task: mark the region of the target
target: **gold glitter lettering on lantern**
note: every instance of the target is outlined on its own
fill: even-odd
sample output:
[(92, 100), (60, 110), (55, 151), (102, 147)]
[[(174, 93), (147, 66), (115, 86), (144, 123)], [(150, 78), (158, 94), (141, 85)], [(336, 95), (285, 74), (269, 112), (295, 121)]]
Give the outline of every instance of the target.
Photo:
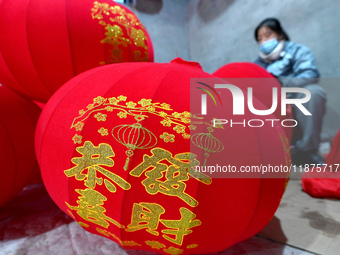
[(187, 248), (188, 249), (192, 249), (198, 247), (198, 244), (190, 244), (192, 245), (188, 245)]
[(108, 31), (105, 33), (106, 37), (106, 38), (101, 41), (101, 43), (106, 43), (111, 44), (116, 48), (120, 45), (127, 47), (128, 44), (131, 44), (131, 41), (123, 36), (124, 34), (121, 28), (117, 25), (111, 25), (109, 24), (104, 28)]
[(149, 240), (145, 241), (146, 244), (152, 248), (155, 249), (159, 250), (163, 248), (167, 248), (165, 247), (167, 246), (157, 241), (152, 241)]
[(102, 229), (98, 227), (97, 226), (96, 230), (98, 233), (104, 236), (109, 237), (113, 237), (120, 245), (125, 246), (142, 246), (134, 241), (123, 241), (114, 234), (110, 232), (105, 229)]
[(134, 43), (137, 47), (141, 47), (145, 49), (147, 49), (147, 45), (146, 47), (145, 42), (147, 40), (146, 36), (143, 30), (139, 29), (136, 29), (132, 27), (131, 30), (131, 37), (134, 41)]
[(134, 241), (123, 241), (122, 244), (122, 246), (142, 246)]
[(122, 62), (122, 56), (123, 50), (119, 49), (119, 45), (121, 45), (126, 48), (128, 44), (132, 44), (130, 40), (124, 37), (124, 32), (123, 34), (122, 28), (117, 25), (113, 25), (107, 24), (105, 28), (108, 31), (105, 33), (106, 37), (105, 39), (101, 40), (101, 43), (107, 43), (113, 45), (113, 49), (112, 51), (110, 63), (113, 63)]
[[(180, 209), (181, 219), (179, 220), (160, 220), (163, 225), (171, 229), (167, 229), (160, 231), (164, 234), (168, 234), (163, 236), (165, 239), (178, 245), (182, 245), (183, 241), (184, 235), (187, 235), (193, 232), (191, 228), (198, 226), (202, 224), (200, 220), (196, 219), (195, 220), (196, 215), (186, 208), (182, 207)], [(167, 235), (174, 235), (175, 237), (176, 238), (172, 238)]]
[[(121, 40), (123, 39), (125, 44), (122, 45), (125, 47), (129, 44), (131, 44), (131, 39), (136, 47), (145, 49), (145, 57), (143, 58), (140, 57), (141, 54), (140, 51), (134, 51), (133, 56), (134, 61), (148, 61), (149, 57), (147, 52), (148, 48), (146, 44), (147, 38), (143, 30), (144, 28), (135, 15), (130, 13), (126, 12), (126, 10), (117, 5), (111, 6), (107, 3), (101, 3), (95, 0), (94, 5), (95, 6), (91, 9), (92, 13), (91, 14), (93, 19), (98, 19), (100, 25), (104, 26), (107, 31), (112, 30), (112, 26), (116, 26), (115, 30), (120, 29), (119, 34)], [(115, 63), (123, 61), (122, 54), (123, 56), (123, 50), (119, 49), (119, 45), (111, 42), (107, 39), (113, 36), (106, 34), (106, 38), (101, 41), (101, 43), (108, 43), (113, 45), (113, 49), (111, 54), (110, 63)], [(126, 29), (124, 34), (124, 32), (120, 26)], [(101, 64), (106, 64), (106, 62), (102, 60)], [(105, 16), (109, 16), (108, 19), (104, 19)], [(118, 37), (116, 34), (116, 38)]]
[(119, 238), (114, 234), (104, 229), (102, 229), (98, 227), (97, 226), (96, 231), (102, 235), (106, 236), (107, 237), (112, 237), (120, 244), (122, 244), (122, 240)]
[(142, 229), (146, 228), (146, 231), (154, 235), (158, 236), (160, 234), (155, 230), (157, 230), (159, 222), (160, 215), (164, 213), (165, 209), (161, 206), (155, 203), (146, 203), (142, 202), (140, 203), (134, 203), (131, 218), (131, 222), (127, 227), (125, 230), (129, 232), (133, 232)]
[(73, 215), (72, 211), (71, 211), (67, 209), (67, 213), (68, 212), (70, 217), (71, 217), (75, 220), (76, 220), (74, 215)]
[(174, 255), (178, 255), (183, 253), (183, 251), (184, 250), (173, 247), (170, 247), (167, 249), (163, 249), (163, 251), (169, 254)]
[(136, 50), (133, 53), (133, 60), (136, 62), (146, 62), (149, 58), (148, 52), (146, 51), (144, 51), (144, 57), (141, 57), (142, 53), (140, 52), (142, 51)]
[[(186, 153), (178, 154), (173, 157), (169, 151), (161, 148), (155, 148), (151, 150), (153, 156), (144, 155), (143, 162), (134, 168), (130, 173), (131, 176), (140, 177), (144, 171), (147, 178), (142, 181), (142, 183), (148, 193), (153, 195), (159, 193), (171, 196), (176, 196), (181, 199), (189, 205), (193, 207), (198, 205), (199, 202), (185, 192), (186, 186), (185, 181), (188, 181), (190, 176), (191, 176), (205, 184), (211, 184), (211, 178), (199, 172), (194, 170), (195, 166), (199, 165), (195, 155), (191, 153)], [(164, 162), (164, 159), (171, 164), (169, 165), (159, 162)], [(165, 181), (160, 180), (165, 177)]]
[(88, 228), (89, 226), (89, 225), (83, 222), (78, 222), (78, 223), (80, 226)]
[[(97, 171), (113, 182), (111, 182), (106, 179), (104, 181), (106, 188), (111, 192), (115, 192), (116, 188), (113, 183), (117, 184), (120, 187), (125, 190), (131, 189), (131, 185), (119, 176), (113, 173), (102, 167), (103, 166), (113, 167), (114, 161), (110, 158), (115, 156), (111, 146), (107, 144), (103, 143), (96, 147), (89, 141), (85, 141), (84, 145), (76, 148), (77, 152), (81, 153), (83, 157), (76, 157), (72, 158), (71, 162), (75, 164), (76, 166), (70, 169), (64, 171), (65, 175), (69, 177), (75, 176), (76, 180), (81, 181), (85, 179), (85, 186), (89, 188), (94, 189), (97, 183), (101, 186), (103, 182), (103, 178), (97, 178)], [(86, 174), (82, 172), (87, 169), (88, 170)]]
[(97, 191), (90, 189), (81, 190), (79, 189), (74, 190), (80, 195), (77, 202), (78, 206), (72, 206), (65, 202), (68, 207), (72, 210), (76, 211), (79, 216), (85, 220), (101, 226), (105, 228), (108, 228), (110, 224), (108, 223), (110, 222), (120, 228), (124, 228), (124, 226), (120, 224), (116, 221), (109, 217), (105, 215), (106, 209), (102, 206), (107, 199), (106, 197)]

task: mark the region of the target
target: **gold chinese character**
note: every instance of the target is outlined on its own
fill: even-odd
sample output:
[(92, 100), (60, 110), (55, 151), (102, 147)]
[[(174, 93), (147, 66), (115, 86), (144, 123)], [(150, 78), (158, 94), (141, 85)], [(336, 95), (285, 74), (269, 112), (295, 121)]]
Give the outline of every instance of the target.
[(156, 230), (158, 227), (160, 215), (164, 213), (165, 209), (161, 206), (155, 203), (146, 203), (140, 202), (142, 203), (134, 203), (133, 208), (131, 219), (131, 222), (127, 227), (126, 231), (131, 232), (146, 228), (146, 231), (154, 235), (158, 236), (159, 234)]
[[(97, 171), (109, 179), (110, 180), (105, 179), (104, 183), (107, 189), (111, 192), (115, 192), (116, 188), (113, 183), (115, 183), (120, 187), (125, 190), (131, 189), (131, 185), (119, 176), (113, 173), (102, 167), (103, 166), (113, 167), (114, 161), (110, 158), (115, 156), (115, 155), (110, 145), (101, 142), (97, 148), (90, 141), (86, 141), (83, 146), (75, 148), (83, 157), (76, 157), (71, 160), (76, 166), (70, 169), (64, 171), (65, 175), (69, 177), (75, 176), (76, 180), (85, 180), (85, 186), (92, 189), (95, 188), (96, 184), (102, 185), (103, 181), (103, 178), (97, 178)], [(82, 172), (87, 169), (87, 175)], [(112, 182), (108, 181), (111, 180)]]
[(137, 47), (141, 47), (145, 49), (147, 49), (147, 46), (145, 44), (146, 36), (143, 30), (139, 29), (135, 29), (133, 26), (131, 29), (131, 37), (134, 41), (134, 43)]
[(165, 234), (174, 235), (175, 237), (174, 239), (166, 235), (162, 235), (165, 239), (178, 245), (182, 245), (183, 241), (184, 235), (187, 235), (193, 232), (193, 231), (189, 229), (200, 225), (201, 225), (201, 221), (197, 219), (193, 220), (196, 216), (196, 215), (186, 208), (182, 207), (183, 208), (180, 208), (181, 219), (179, 220), (160, 220), (162, 224), (164, 224), (167, 228), (171, 228), (172, 229), (167, 229), (160, 231)]
[(127, 47), (128, 44), (131, 44), (131, 41), (128, 39), (124, 37), (124, 34), (121, 27), (117, 25), (111, 25), (109, 24), (104, 28), (108, 31), (105, 33), (106, 37), (106, 38), (101, 41), (101, 43), (106, 43), (111, 44), (116, 48), (120, 45)]
[(137, 50), (136, 49), (133, 53), (133, 60), (136, 62), (144, 62), (148, 61), (149, 57), (149, 55), (147, 51), (144, 51), (144, 55), (143, 57), (141, 51)]
[[(179, 197), (189, 205), (193, 207), (198, 205), (199, 202), (185, 192), (186, 185), (185, 181), (189, 180), (190, 176), (206, 184), (211, 184), (211, 179), (203, 174), (195, 171), (193, 167), (198, 164), (195, 155), (188, 153), (177, 154), (173, 158), (171, 153), (161, 148), (155, 148), (151, 150), (153, 156), (144, 155), (143, 162), (133, 169), (130, 173), (133, 176), (140, 177), (142, 173), (146, 171), (145, 175), (148, 177), (142, 181), (142, 183), (149, 194), (156, 194), (159, 192), (166, 195)], [(172, 165), (168, 166), (167, 164), (159, 162), (166, 160)], [(164, 181), (160, 180), (165, 177)]]
[(72, 210), (75, 210), (79, 216), (85, 220), (101, 226), (105, 228), (108, 228), (110, 222), (120, 228), (124, 228), (124, 226), (120, 224), (116, 221), (105, 215), (106, 209), (102, 206), (107, 199), (107, 198), (97, 191), (91, 189), (87, 189), (83, 190), (76, 189), (75, 191), (80, 195), (77, 202), (78, 206), (72, 206), (65, 202), (68, 207)]

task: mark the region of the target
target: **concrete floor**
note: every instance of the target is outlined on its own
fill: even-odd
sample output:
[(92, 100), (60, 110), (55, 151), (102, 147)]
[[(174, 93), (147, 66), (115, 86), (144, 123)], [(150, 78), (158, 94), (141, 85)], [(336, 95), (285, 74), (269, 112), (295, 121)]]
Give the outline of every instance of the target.
[(299, 178), (295, 176), (289, 183), (280, 205), (273, 219), (260, 233), (262, 235), (277, 241), (283, 243), (317, 254), (336, 255), (340, 254), (340, 202), (336, 200), (312, 198), (301, 190), (301, 183)]

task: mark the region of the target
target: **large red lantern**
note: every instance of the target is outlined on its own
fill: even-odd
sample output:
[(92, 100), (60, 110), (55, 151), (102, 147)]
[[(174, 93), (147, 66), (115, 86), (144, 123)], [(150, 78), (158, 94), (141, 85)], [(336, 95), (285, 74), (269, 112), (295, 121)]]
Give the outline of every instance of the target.
[[(229, 128), (219, 125), (214, 127), (209, 120), (197, 112), (201, 90), (190, 86), (190, 79), (199, 77), (217, 79), (203, 71), (198, 64), (178, 59), (169, 64), (149, 63), (126, 63), (101, 67), (86, 72), (69, 81), (55, 93), (46, 105), (39, 120), (36, 135), (36, 149), (45, 185), (52, 198), (61, 209), (72, 217), (86, 230), (111, 239), (126, 248), (147, 250), (165, 254), (194, 254), (220, 251), (255, 234), (269, 222), (277, 208), (285, 188), (286, 177), (270, 179), (260, 178), (231, 178), (198, 171), (197, 167), (209, 166), (214, 162), (232, 166), (269, 164), (286, 166), (289, 162), (286, 136), (280, 126), (258, 128), (244, 127)], [(232, 116), (230, 94), (222, 93), (220, 98), (225, 105), (216, 107), (212, 101), (208, 103), (209, 111), (219, 117), (221, 113)], [(252, 117), (247, 111), (246, 117)]]
[[(238, 78), (231, 80), (239, 87), (247, 91), (248, 86), (253, 88), (253, 95), (258, 99), (269, 109), (272, 107), (273, 101), (273, 88), (277, 89), (277, 95), (278, 100), (277, 107), (273, 114), (280, 120), (283, 121), (286, 119), (293, 119), (292, 110), (289, 104), (286, 110), (287, 115), (281, 115), (281, 84), (273, 75), (268, 72), (263, 68), (256, 64), (248, 62), (236, 62), (227, 64), (221, 67), (212, 74), (222, 78)], [(292, 123), (288, 123), (284, 129), (290, 141), (292, 140), (293, 132)]]
[(149, 35), (139, 20), (129, 9), (110, 0), (57, 0), (53, 1), (41, 0), (1, 0), (0, 5), (0, 79), (5, 85), (30, 98), (45, 103), (59, 87), (74, 76), (82, 72), (101, 65), (124, 62), (153, 61), (153, 48)]
[(19, 96), (12, 91), (0, 84), (0, 155), (2, 183), (0, 187), (0, 206), (7, 202), (23, 189), (33, 177), (39, 173), (39, 169), (34, 151), (34, 134), (36, 125), (40, 112), (40, 108), (33, 103)]

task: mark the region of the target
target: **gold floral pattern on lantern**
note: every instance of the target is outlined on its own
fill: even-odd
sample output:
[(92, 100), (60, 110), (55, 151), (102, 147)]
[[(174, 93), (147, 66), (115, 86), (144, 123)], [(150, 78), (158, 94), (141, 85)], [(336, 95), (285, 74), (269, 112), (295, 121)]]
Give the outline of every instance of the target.
[(106, 106), (108, 107), (105, 107), (105, 110), (109, 112), (111, 112), (115, 109), (114, 108), (110, 106)]
[(93, 101), (94, 103), (99, 104), (101, 103), (106, 99), (100, 96), (99, 96), (93, 99)]
[(127, 108), (135, 108), (135, 107), (137, 104), (131, 101), (127, 103), (126, 102)]
[(80, 135), (75, 134), (72, 139), (74, 142), (74, 144), (81, 144), (82, 142), (82, 136)]
[(186, 134), (182, 134), (182, 137), (185, 139), (190, 139), (190, 135), (185, 133)]
[(145, 106), (147, 106), (151, 104), (152, 100), (150, 99), (146, 99), (144, 98), (142, 99), (137, 103), (144, 107)]
[(116, 116), (119, 116), (119, 118), (126, 118), (127, 117), (127, 113), (125, 112), (120, 112), (116, 114), (118, 115)]
[(121, 95), (117, 97), (119, 101), (126, 101), (127, 97), (122, 95)]
[(175, 141), (174, 137), (175, 139), (175, 136), (171, 134), (169, 134), (166, 132), (164, 132), (161, 136), (160, 134), (160, 138), (164, 140), (163, 141), (167, 143), (169, 142), (173, 143)]
[(106, 120), (107, 115), (106, 114), (98, 113), (93, 116), (98, 120), (96, 121), (106, 121)]
[(77, 122), (74, 126), (76, 131), (81, 131), (83, 129), (84, 123), (82, 122)]
[(97, 131), (103, 136), (107, 136), (108, 134), (108, 129), (106, 129), (103, 127), (102, 127)]
[[(164, 103), (152, 102), (152, 99), (143, 98), (136, 102), (130, 100), (128, 101), (126, 96), (120, 94), (119, 96), (106, 98), (99, 96), (95, 97), (92, 104), (88, 105), (86, 109), (79, 112), (79, 116), (75, 118), (71, 126), (71, 130), (73, 128), (80, 132), (83, 128), (84, 122), (92, 113), (97, 120), (98, 121), (106, 121), (109, 115), (107, 113), (113, 112), (117, 111), (116, 115), (121, 119), (128, 119), (130, 116), (136, 118), (140, 121), (149, 118), (150, 115), (158, 116), (160, 118), (159, 123), (164, 126), (176, 131), (174, 139), (175, 141), (176, 133), (185, 139), (190, 139), (190, 130), (193, 130), (197, 127), (191, 124), (191, 118), (199, 119), (195, 116), (191, 116), (190, 112), (186, 111), (182, 112), (174, 112), (171, 108), (170, 104)], [(106, 127), (104, 128), (108, 129), (111, 127)]]
[(185, 128), (186, 127), (177, 125), (172, 129), (174, 130), (178, 133), (181, 134), (179, 133), (184, 133), (185, 132)]

